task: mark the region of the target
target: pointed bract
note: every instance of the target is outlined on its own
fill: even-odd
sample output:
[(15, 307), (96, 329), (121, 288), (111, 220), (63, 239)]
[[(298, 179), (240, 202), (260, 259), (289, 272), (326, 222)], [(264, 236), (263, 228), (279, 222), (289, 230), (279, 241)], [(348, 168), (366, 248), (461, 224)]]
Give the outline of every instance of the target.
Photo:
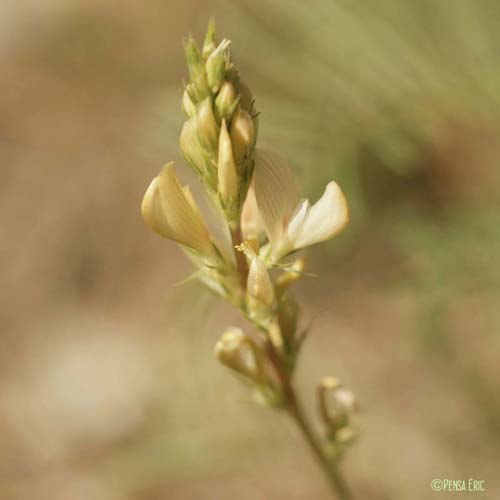
[(198, 102), (199, 102), (207, 96), (209, 95), (209, 91), (205, 66), (197, 45), (194, 39), (190, 36), (185, 43), (185, 53), (192, 87), (191, 88), (191, 98)]
[(208, 25), (207, 32), (205, 37), (202, 52), (203, 59), (207, 59), (210, 54), (214, 51), (217, 45), (216, 42), (216, 27), (214, 18), (211, 18)]

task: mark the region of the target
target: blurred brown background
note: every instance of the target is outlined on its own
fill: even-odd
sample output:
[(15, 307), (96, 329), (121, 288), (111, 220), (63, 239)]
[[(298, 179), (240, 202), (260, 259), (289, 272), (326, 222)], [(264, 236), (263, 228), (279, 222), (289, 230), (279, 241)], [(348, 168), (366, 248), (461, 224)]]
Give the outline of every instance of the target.
[[(257, 500), (298, 500), (327, 498), (326, 484), (292, 425), (271, 410), (255, 406), (246, 390), (213, 359), (213, 344), (227, 324), (245, 325), (236, 313), (194, 284), (175, 287), (191, 270), (176, 246), (150, 232), (139, 215), (140, 200), (150, 180), (167, 160), (175, 159), (184, 178), (195, 182), (178, 158), (177, 137), (183, 120), (179, 100), (185, 73), (181, 40), (191, 31), (200, 41), (210, 15), (216, 18), (220, 34), (233, 39), (233, 55), (262, 112), (260, 142), (280, 150), (290, 159), (306, 196), (316, 197), (330, 177), (341, 183), (351, 203), (352, 223), (342, 237), (309, 252), (309, 270), (319, 277), (305, 279), (296, 292), (304, 304), (304, 322), (315, 320), (299, 369), (298, 382), (312, 413), (315, 382), (324, 374), (338, 375), (358, 396), (362, 409), (363, 434), (342, 465), (358, 499), (496, 498), (500, 495), (499, 306), (500, 285), (499, 164), (500, 4), (495, 1), (383, 0), (376, 2), (270, 0), (241, 2), (61, 0), (25, 1), (3, 0), (0, 7), (0, 151), (2, 179), (0, 186), (1, 340), (0, 361), (0, 499), (5, 500)], [(432, 478), (485, 479), (486, 493), (432, 493)]]

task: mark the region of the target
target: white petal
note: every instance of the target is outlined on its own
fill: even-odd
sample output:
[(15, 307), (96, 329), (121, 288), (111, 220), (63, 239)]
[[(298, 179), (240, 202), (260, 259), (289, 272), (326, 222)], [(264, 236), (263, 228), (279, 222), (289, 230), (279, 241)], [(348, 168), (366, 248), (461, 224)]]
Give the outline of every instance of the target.
[(309, 200), (305, 199), (300, 202), (290, 220), (287, 227), (287, 237), (289, 241), (294, 241), (300, 233), (307, 216), (310, 208), (310, 204)]
[(294, 250), (330, 239), (340, 232), (344, 228), (347, 223), (349, 218), (347, 202), (341, 190), (337, 184), (332, 181), (327, 186), (323, 195), (309, 210), (300, 230), (295, 236), (293, 243)]
[(297, 189), (290, 169), (285, 159), (280, 155), (274, 152), (257, 149), (255, 157), (255, 171), (254, 176), (256, 200), (269, 240), (273, 246), (278, 245), (285, 228), (295, 209), (299, 200)]

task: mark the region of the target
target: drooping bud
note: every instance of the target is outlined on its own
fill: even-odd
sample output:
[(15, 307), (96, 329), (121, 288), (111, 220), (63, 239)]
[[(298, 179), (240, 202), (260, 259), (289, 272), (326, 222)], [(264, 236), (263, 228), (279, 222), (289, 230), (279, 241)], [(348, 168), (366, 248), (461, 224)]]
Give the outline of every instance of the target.
[(196, 112), (196, 108), (190, 97), (187, 89), (185, 89), (183, 93), (182, 100), (182, 108), (185, 114), (190, 118), (194, 116)]
[(237, 165), (240, 166), (247, 156), (254, 142), (254, 129), (251, 117), (248, 112), (239, 107), (235, 112), (232, 121), (230, 135), (233, 146), (234, 159)]
[(209, 22), (202, 50), (202, 55), (204, 59), (207, 59), (212, 52), (216, 49), (216, 30), (215, 21), (212, 17)]
[(219, 139), (218, 170), (218, 190), (224, 204), (228, 204), (237, 198), (238, 192), (238, 182), (235, 163), (233, 157), (231, 141), (227, 129), (225, 120), (223, 118)]
[(199, 102), (209, 95), (209, 88), (208, 86), (205, 65), (200, 53), (197, 45), (193, 38), (189, 37), (185, 44), (185, 53), (190, 77), (191, 83), (191, 90), (190, 94), (192, 99), (197, 103)]
[(247, 293), (250, 299), (252, 299), (260, 305), (267, 307), (270, 307), (274, 301), (274, 289), (268, 272), (266, 267), (260, 258), (256, 255), (252, 260), (249, 270), (247, 285)]
[(219, 138), (219, 128), (216, 122), (215, 117), (213, 112), (212, 101), (211, 97), (206, 97), (198, 106), (196, 116), (198, 137), (202, 145), (208, 150), (215, 153), (217, 150)]
[(236, 90), (233, 84), (229, 81), (225, 81), (222, 85), (218, 94), (215, 100), (215, 113), (216, 117), (219, 122), (223, 119), (230, 120), (239, 102), (240, 98), (237, 94)]
[(352, 417), (355, 413), (357, 409), (355, 398), (353, 393), (347, 389), (334, 377), (324, 377), (318, 386), (318, 400), (320, 413), (328, 432), (329, 438), (337, 440), (339, 431), (350, 427)]
[(219, 45), (209, 56), (206, 62), (206, 66), (207, 80), (209, 88), (213, 94), (217, 93), (224, 79), (227, 55), (226, 57), (226, 51), (230, 43), (231, 42), (225, 38)]
[(246, 377), (259, 385), (264, 379), (262, 363), (262, 354), (253, 340), (244, 334), (240, 328), (230, 327), (223, 334), (215, 346), (215, 352), (216, 356), (220, 362), (234, 371)]

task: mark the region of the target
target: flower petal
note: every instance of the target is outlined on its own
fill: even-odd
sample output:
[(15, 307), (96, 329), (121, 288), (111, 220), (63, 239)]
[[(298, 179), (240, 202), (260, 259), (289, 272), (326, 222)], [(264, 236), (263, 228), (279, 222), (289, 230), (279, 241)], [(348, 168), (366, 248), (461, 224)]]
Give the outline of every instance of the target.
[(298, 204), (299, 198), (293, 175), (285, 159), (277, 153), (258, 149), (255, 156), (255, 171), (254, 176), (256, 200), (267, 234), (272, 246), (277, 246), (286, 226)]
[(300, 230), (296, 234), (293, 241), (293, 248), (297, 249), (330, 239), (340, 232), (345, 226), (349, 220), (348, 207), (345, 197), (338, 185), (332, 181), (327, 185), (324, 193), (320, 199), (310, 208)]
[(303, 199), (296, 208), (295, 211), (290, 220), (287, 227), (287, 236), (289, 241), (295, 240), (297, 236), (301, 231), (304, 223), (308, 215), (310, 208), (310, 203), (308, 199)]
[(172, 163), (166, 165), (158, 176), (153, 180), (144, 197), (141, 209), (146, 222), (157, 232), (168, 238), (193, 249), (205, 255), (211, 254), (213, 250), (210, 235), (189, 190), (185, 190), (180, 184)]
[(166, 217), (161, 195), (160, 190), (161, 181), (157, 175), (152, 181), (147, 189), (142, 201), (141, 210), (144, 219), (149, 226), (156, 232), (169, 239), (175, 239), (175, 233), (169, 225)]

